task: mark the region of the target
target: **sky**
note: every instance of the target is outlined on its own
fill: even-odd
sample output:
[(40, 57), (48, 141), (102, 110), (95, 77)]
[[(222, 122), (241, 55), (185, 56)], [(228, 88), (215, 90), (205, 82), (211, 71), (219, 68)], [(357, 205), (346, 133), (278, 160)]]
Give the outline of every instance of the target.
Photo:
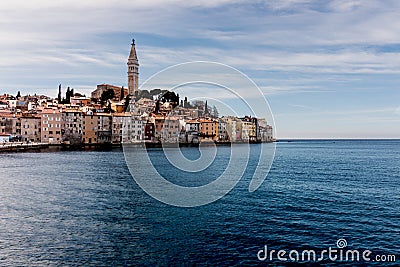
[(132, 38), (136, 39), (136, 47), (140, 65), (140, 84), (171, 65), (194, 61), (209, 61), (229, 65), (243, 73), (257, 85), (268, 102), (274, 118), (275, 134), (278, 139), (297, 138), (400, 138), (400, 19), (400, 0), (330, 0), (324, 1), (302, 0), (249, 1), (233, 0), (164, 1), (96, 0), (15, 0), (3, 2), (0, 7), (0, 93), (43, 94), (55, 97), (60, 83), (64, 90), (68, 86), (88, 95), (98, 84), (105, 83), (127, 86), (126, 64)]

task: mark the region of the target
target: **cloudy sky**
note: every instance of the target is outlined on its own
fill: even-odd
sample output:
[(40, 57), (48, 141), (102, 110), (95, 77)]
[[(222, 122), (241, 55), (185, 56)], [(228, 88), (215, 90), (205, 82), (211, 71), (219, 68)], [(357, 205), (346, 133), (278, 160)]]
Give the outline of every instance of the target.
[(142, 82), (154, 74), (171, 65), (196, 60), (217, 62), (229, 65), (243, 72), (257, 84), (268, 101), (275, 118), (277, 138), (400, 138), (400, 19), (400, 2), (396, 0), (330, 0), (324, 1), (302, 0), (249, 1), (234, 0), (190, 1), (70, 0), (15, 0), (0, 4), (0, 93), (37, 93), (56, 96), (58, 84), (72, 87), (88, 95), (99, 83), (126, 85), (126, 63), (132, 37), (136, 39)]

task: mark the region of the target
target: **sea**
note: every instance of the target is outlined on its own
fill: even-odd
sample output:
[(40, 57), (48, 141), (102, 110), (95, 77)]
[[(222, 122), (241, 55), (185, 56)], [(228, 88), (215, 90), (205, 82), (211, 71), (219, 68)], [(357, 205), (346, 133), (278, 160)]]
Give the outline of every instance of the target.
[[(261, 144), (251, 144), (249, 163), (243, 175), (230, 192), (216, 201), (196, 207), (178, 207), (164, 203), (147, 194), (133, 178), (127, 166), (123, 149), (49, 151), (0, 154), (0, 266), (298, 266), (400, 266), (400, 140), (288, 140), (276, 143), (275, 157), (268, 174), (258, 189), (251, 193), (248, 187), (255, 169), (259, 164), (257, 155), (261, 150)], [(148, 154), (159, 173), (175, 184), (194, 187), (206, 185), (223, 172), (231, 154), (230, 146), (219, 146), (213, 163), (199, 174), (191, 172), (186, 176), (169, 165), (162, 148), (149, 149)], [(187, 157), (195, 159), (201, 155), (198, 147), (186, 147), (177, 150)], [(359, 252), (359, 259), (343, 256), (350, 250)], [(137, 163), (136, 170), (146, 172), (148, 168)], [(313, 260), (311, 251), (315, 251), (317, 257)]]

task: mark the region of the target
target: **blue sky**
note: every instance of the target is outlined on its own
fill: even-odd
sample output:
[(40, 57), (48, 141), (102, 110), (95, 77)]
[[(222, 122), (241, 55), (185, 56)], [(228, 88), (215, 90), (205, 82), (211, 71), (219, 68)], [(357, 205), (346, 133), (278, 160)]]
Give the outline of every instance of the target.
[(229, 65), (243, 72), (259, 86), (269, 103), (275, 118), (277, 138), (400, 138), (400, 13), (400, 1), (348, 0), (314, 1), (310, 0), (248, 1), (233, 0), (197, 1), (165, 1), (93, 0), (29, 1), (15, 0), (0, 5), (0, 59), (0, 93), (37, 93), (56, 96), (59, 83), (87, 94), (99, 83), (126, 85), (126, 63), (132, 37), (136, 39), (138, 56), (140, 63), (141, 82), (168, 66), (195, 60), (218, 62)]

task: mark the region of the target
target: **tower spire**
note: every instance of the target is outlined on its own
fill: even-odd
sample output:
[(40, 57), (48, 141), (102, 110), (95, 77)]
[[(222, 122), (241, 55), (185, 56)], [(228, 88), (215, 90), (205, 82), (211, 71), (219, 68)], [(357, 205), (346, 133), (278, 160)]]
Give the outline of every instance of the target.
[(131, 49), (129, 59), (134, 59), (138, 60), (137, 57), (135, 46), (135, 39), (132, 39)]

